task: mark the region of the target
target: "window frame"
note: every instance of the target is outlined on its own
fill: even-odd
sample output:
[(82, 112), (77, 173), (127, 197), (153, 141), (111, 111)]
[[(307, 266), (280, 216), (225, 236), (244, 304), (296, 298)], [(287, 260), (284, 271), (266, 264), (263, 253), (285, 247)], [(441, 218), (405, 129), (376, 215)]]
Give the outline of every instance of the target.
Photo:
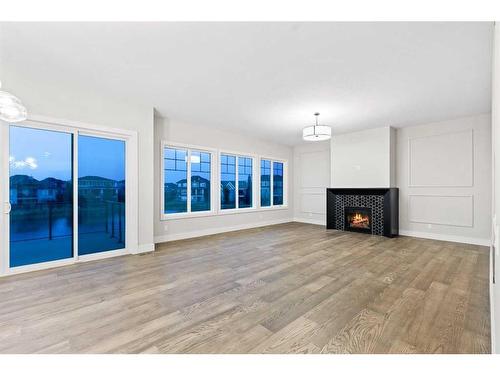
[[(288, 175), (288, 160), (271, 156), (242, 152), (183, 143), (162, 140), (160, 148), (160, 221), (164, 221), (173, 220), (212, 216), (226, 215), (264, 211), (288, 209)], [(207, 152), (211, 154), (211, 166), (210, 170), (211, 176), (210, 186), (211, 190), (211, 195), (210, 199), (211, 207), (210, 211), (189, 212), (166, 214), (164, 212), (164, 181), (165, 177), (164, 152), (165, 147), (186, 149), (187, 150)], [(221, 178), (220, 173), (220, 162), (222, 154), (240, 157), (252, 158), (252, 171), (253, 175), (252, 184), (252, 207), (225, 209), (221, 209), (220, 193), (221, 195), (220, 182)], [(271, 206), (261, 206), (261, 177), (260, 170), (261, 160), (267, 160), (271, 161)], [(283, 205), (273, 205), (273, 162), (279, 162), (283, 163)], [(188, 174), (187, 179), (189, 182), (189, 194), (191, 194), (191, 176), (190, 159), (188, 156)], [(236, 161), (236, 183), (238, 180), (238, 158)], [(236, 202), (238, 202), (238, 197), (236, 196)]]
[[(257, 165), (256, 161), (260, 160), (258, 156), (254, 154), (224, 150), (220, 149), (218, 152), (218, 159), (217, 190), (218, 204), (217, 208), (220, 215), (250, 212), (257, 211), (260, 207), (260, 201), (257, 205), (257, 199), (260, 199), (260, 191), (257, 195), (256, 188), (256, 165)], [(236, 157), (235, 164), (235, 203), (236, 208), (222, 209), (221, 205), (220, 194), (221, 193), (220, 184), (221, 179), (220, 162), (222, 154)], [(252, 207), (239, 208), (239, 157), (248, 158), (252, 159)], [(260, 176), (259, 178), (259, 184), (260, 182)]]
[[(259, 191), (259, 208), (262, 210), (267, 210), (288, 209), (288, 162), (286, 159), (274, 158), (276, 157), (261, 156), (259, 159), (259, 185), (258, 183)], [(260, 167), (262, 160), (270, 161), (271, 165), (270, 174), (270, 206), (261, 206), (261, 174)], [(273, 201), (274, 187), (274, 162), (278, 162), (283, 164), (283, 204), (279, 205), (274, 205)]]
[[(154, 250), (153, 248), (141, 249), (138, 244), (138, 212), (139, 208), (138, 154), (138, 135), (137, 131), (102, 126), (91, 123), (80, 122), (46, 116), (31, 114), (27, 120), (15, 124), (15, 126), (69, 133), (73, 134), (74, 140), (80, 135), (122, 140), (126, 142), (125, 149), (125, 200), (126, 204), (125, 245), (124, 249), (111, 250), (93, 254), (79, 255), (77, 250), (78, 246), (78, 184), (73, 182), (73, 257), (70, 258), (15, 267), (9, 267), (9, 221), (2, 217), (0, 230), (0, 277), (45, 269), (129, 254), (136, 254)], [(0, 192), (5, 202), (9, 202), (9, 126), (14, 124), (0, 120), (0, 159), (2, 166), (0, 176), (6, 183), (0, 183)], [(73, 180), (78, 182), (78, 142), (73, 143)]]
[[(209, 147), (173, 142), (161, 141), (160, 158), (160, 166), (161, 170), (160, 183), (160, 220), (171, 220), (184, 218), (188, 218), (209, 216), (213, 216), (217, 214), (217, 201), (214, 193), (216, 184), (215, 183), (215, 176), (217, 176), (217, 170), (216, 166), (218, 162), (217, 150)], [(164, 152), (165, 148), (169, 148), (182, 149), (187, 151), (187, 173), (186, 177), (187, 183), (187, 212), (172, 213), (168, 214), (164, 212), (165, 202), (165, 163)], [(191, 211), (191, 151), (205, 152), (210, 154), (210, 210), (204, 211)]]

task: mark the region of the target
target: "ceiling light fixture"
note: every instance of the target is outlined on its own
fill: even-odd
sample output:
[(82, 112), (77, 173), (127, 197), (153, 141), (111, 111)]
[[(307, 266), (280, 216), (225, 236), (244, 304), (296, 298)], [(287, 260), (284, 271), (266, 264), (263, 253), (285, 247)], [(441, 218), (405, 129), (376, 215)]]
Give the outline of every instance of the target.
[(331, 128), (326, 125), (318, 125), (318, 117), (321, 113), (315, 113), (314, 115), (316, 118), (316, 125), (309, 126), (303, 129), (303, 139), (306, 141), (320, 141), (327, 140), (331, 138)]
[[(27, 111), (19, 99), (13, 95), (9, 93), (4, 91), (0, 91), (0, 120), (8, 122), (18, 122), (26, 120), (27, 116)], [(0, 89), (1, 87), (1, 81), (0, 83)]]

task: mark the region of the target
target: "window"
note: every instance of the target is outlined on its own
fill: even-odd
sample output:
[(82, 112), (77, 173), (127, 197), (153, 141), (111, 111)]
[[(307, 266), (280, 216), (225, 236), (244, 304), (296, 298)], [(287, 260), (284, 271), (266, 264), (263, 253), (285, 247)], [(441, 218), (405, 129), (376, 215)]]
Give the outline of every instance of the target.
[[(259, 158), (254, 156), (220, 151), (203, 147), (175, 144), (163, 144), (163, 167), (162, 219), (166, 220), (171, 219), (222, 214), (250, 210), (257, 208), (268, 209), (287, 207), (286, 171), (287, 165), (286, 161), (269, 158)], [(260, 170), (260, 177), (255, 184), (255, 177)]]
[(164, 150), (164, 213), (168, 214), (177, 213), (182, 213), (187, 212), (187, 150), (170, 148), (166, 147)]
[(166, 146), (164, 149), (164, 183), (163, 190), (164, 204), (163, 211), (165, 215), (189, 213), (194, 212), (204, 212), (211, 211), (212, 207), (211, 202), (211, 174), (212, 156), (210, 152), (185, 148), (177, 148)]
[(10, 189), (9, 193), (11, 209), (9, 216), (10, 222), (10, 267), (14, 267), (65, 259), (72, 258), (74, 253), (73, 244), (73, 210), (73, 163), (72, 159), (73, 137), (71, 133), (24, 127), (11, 126), (9, 130), (10, 145), (9, 166)]
[(284, 179), (284, 162), (278, 161), (273, 161), (265, 159), (261, 159), (261, 180), (260, 185), (261, 199), (261, 207), (281, 206), (284, 205), (284, 187), (283, 183)]
[(236, 208), (235, 192), (236, 188), (236, 157), (228, 155), (221, 155), (221, 180), (220, 185), (221, 193), (221, 209), (231, 209)]
[(192, 151), (190, 161), (191, 159), (191, 212), (204, 211), (210, 211), (211, 185), (210, 166), (211, 168), (211, 157), (210, 153), (198, 151)]
[(252, 207), (252, 186), (253, 184), (252, 179), (253, 175), (252, 168), (252, 159), (247, 157), (238, 157), (238, 200), (239, 208), (247, 208)]
[(283, 205), (283, 162), (273, 162), (273, 206), (279, 205)]
[(125, 202), (126, 168), (126, 157), (125, 140), (103, 138), (92, 136), (78, 135), (78, 203), (79, 207), (78, 224), (78, 243), (79, 255), (89, 254), (125, 248), (126, 228), (126, 206)]
[(271, 206), (271, 187), (270, 183), (271, 179), (271, 161), (267, 160), (261, 160), (261, 207)]
[(226, 154), (221, 154), (220, 159), (220, 188), (221, 210), (229, 209), (248, 208), (253, 207), (253, 160), (251, 157), (230, 155)]

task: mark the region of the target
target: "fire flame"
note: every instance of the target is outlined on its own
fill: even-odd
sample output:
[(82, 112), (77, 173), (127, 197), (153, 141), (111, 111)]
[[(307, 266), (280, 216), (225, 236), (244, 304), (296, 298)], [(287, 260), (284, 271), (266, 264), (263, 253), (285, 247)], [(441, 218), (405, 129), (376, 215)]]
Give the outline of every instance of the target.
[(356, 213), (351, 219), (351, 223), (353, 226), (368, 225), (369, 225), (369, 220), (368, 216), (360, 214), (361, 213)]

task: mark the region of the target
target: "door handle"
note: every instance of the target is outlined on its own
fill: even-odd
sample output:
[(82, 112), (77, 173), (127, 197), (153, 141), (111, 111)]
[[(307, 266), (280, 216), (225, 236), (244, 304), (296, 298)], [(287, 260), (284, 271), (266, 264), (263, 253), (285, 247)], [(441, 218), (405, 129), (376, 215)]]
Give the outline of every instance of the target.
[(4, 214), (8, 214), (10, 213), (12, 208), (10, 202), (5, 202), (4, 205)]

